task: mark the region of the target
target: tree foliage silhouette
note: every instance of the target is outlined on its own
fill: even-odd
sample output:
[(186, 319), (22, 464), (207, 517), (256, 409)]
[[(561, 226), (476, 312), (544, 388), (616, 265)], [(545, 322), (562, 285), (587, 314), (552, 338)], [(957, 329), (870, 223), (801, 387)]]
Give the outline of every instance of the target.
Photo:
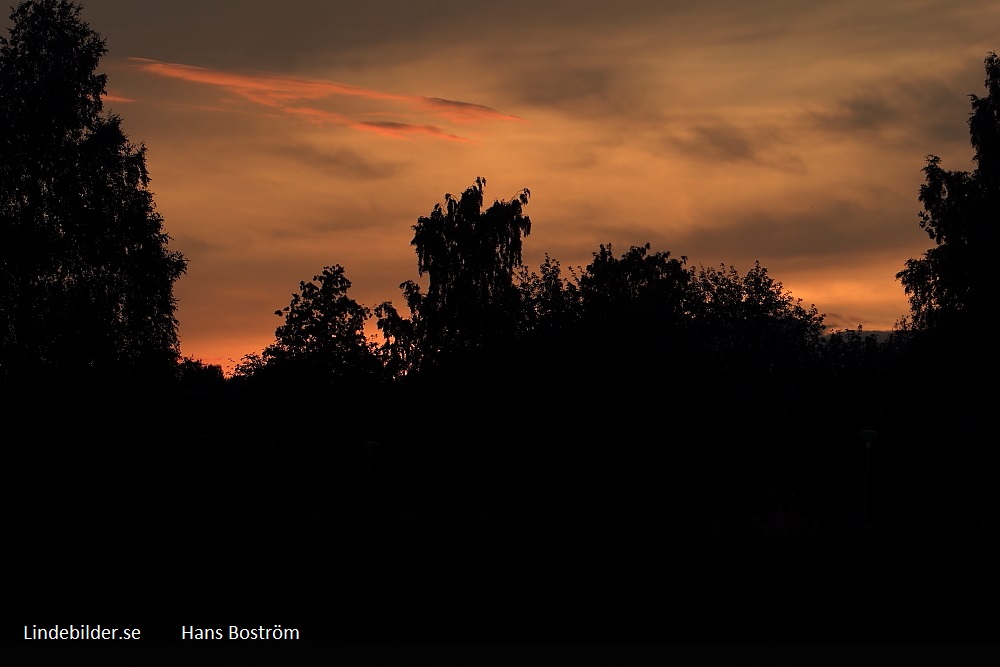
[(752, 369), (758, 372), (803, 367), (819, 353), (825, 328), (824, 317), (814, 305), (808, 308), (768, 274), (768, 270), (757, 263), (744, 275), (740, 275), (734, 267), (701, 268), (692, 281), (691, 315), (692, 337), (705, 362), (732, 368)]
[(639, 246), (632, 246), (619, 257), (615, 255), (611, 244), (601, 245), (579, 278), (580, 311), (580, 354), (587, 359), (587, 364), (596, 366), (610, 376), (635, 373), (643, 367), (658, 367), (668, 363), (667, 359), (679, 352), (678, 341), (683, 327), (690, 273), (685, 266), (686, 258), (675, 259), (666, 251), (652, 252), (649, 243)]
[(937, 244), (918, 259), (909, 259), (896, 277), (902, 282), (910, 303), (911, 321), (906, 324), (920, 330), (984, 323), (988, 314), (996, 311), (1000, 294), (995, 268), (1000, 260), (997, 231), (1000, 220), (1000, 57), (991, 52), (985, 59), (987, 96), (970, 95), (972, 112), (968, 122), (976, 169), (972, 172), (943, 170), (939, 156), (930, 155), (924, 168), (925, 182), (920, 188), (919, 199), (925, 209), (920, 214), (920, 225)]
[(275, 330), (275, 342), (265, 349), (262, 356), (265, 364), (279, 368), (294, 368), (300, 376), (304, 371), (318, 379), (332, 379), (367, 375), (376, 372), (378, 364), (364, 330), (365, 324), (371, 313), (369, 309), (358, 303), (347, 294), (352, 282), (346, 278), (342, 265), (332, 265), (325, 268), (309, 282), (300, 282), (300, 292), (293, 294), (290, 305), (274, 313), (284, 318), (284, 323)]
[(11, 14), (12, 26), (7, 38), (0, 37), (0, 322), (0, 374), (7, 382), (40, 379), (55, 373), (64, 376), (113, 377), (173, 373), (179, 353), (172, 284), (186, 269), (186, 258), (167, 249), (168, 240), (150, 193), (144, 146), (130, 143), (117, 115), (102, 115), (107, 75), (95, 72), (106, 49), (104, 40), (81, 17), (81, 6), (65, 0), (29, 0), (16, 5)]
[(582, 305), (579, 279), (574, 271), (570, 268), (570, 278), (563, 277), (561, 263), (546, 254), (538, 272), (531, 272), (525, 267), (521, 267), (517, 282), (521, 295), (524, 320), (522, 324), (523, 333), (531, 335), (553, 336), (569, 330), (577, 324), (581, 316)]
[(801, 367), (817, 357), (821, 343), (825, 319), (814, 306), (807, 308), (757, 263), (743, 276), (732, 267), (687, 269), (687, 257), (671, 258), (669, 251), (652, 252), (649, 244), (634, 246), (617, 258), (610, 245), (602, 245), (578, 281), (584, 332), (605, 355), (644, 364), (692, 364), (724, 370), (768, 371), (779, 368)]
[[(412, 359), (416, 366), (437, 360), (442, 352), (474, 349), (491, 340), (497, 340), (515, 333), (520, 296), (514, 281), (515, 271), (521, 266), (522, 238), (530, 233), (531, 221), (522, 213), (530, 194), (527, 188), (510, 201), (496, 200), (487, 210), (483, 211), (485, 179), (481, 177), (458, 198), (446, 193), (444, 205), (436, 204), (429, 215), (418, 218), (412, 243), (416, 250), (419, 275), (428, 275), (429, 285), (425, 295), (414, 281), (404, 282), (401, 287), (411, 312), (412, 334), (420, 359)], [(379, 327), (390, 336), (402, 330), (400, 318), (383, 303)]]
[(580, 292), (586, 317), (593, 322), (602, 322), (616, 329), (626, 322), (638, 324), (636, 334), (640, 336), (651, 333), (649, 326), (660, 327), (678, 322), (687, 309), (687, 293), (691, 275), (685, 265), (688, 258), (672, 259), (668, 251), (650, 252), (652, 246), (648, 243), (642, 246), (633, 246), (619, 258), (614, 255), (611, 244), (601, 245), (580, 279)]

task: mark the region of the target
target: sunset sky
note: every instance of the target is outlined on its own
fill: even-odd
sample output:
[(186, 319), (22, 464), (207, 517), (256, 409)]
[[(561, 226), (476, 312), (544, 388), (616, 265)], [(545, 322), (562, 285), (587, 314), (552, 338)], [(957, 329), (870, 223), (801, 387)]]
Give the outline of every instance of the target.
[(473, 3), (450, 0), (371, 0), (365, 4), (316, 0), (140, 0), (85, 0), (83, 17), (107, 39), (108, 110), (121, 115), (131, 140), (145, 143), (155, 199), (175, 249), (189, 257), (188, 273), (175, 284), (183, 355), (222, 365), (267, 346), (293, 291), (327, 265), (342, 264), (353, 285), (351, 296), (370, 307), (391, 299), (404, 311), (398, 283), (417, 278), (411, 226), (447, 193), (459, 194), (483, 175), (488, 202), (529, 188), (532, 233), (525, 243), (525, 262), (535, 270), (546, 252), (565, 266), (586, 265), (599, 244), (612, 242), (618, 254), (645, 241), (697, 265), (733, 264), (743, 273), (757, 260), (806, 304), (815, 303), (833, 328), (888, 329), (908, 308), (895, 272), (933, 243), (917, 225), (924, 155), (938, 154), (945, 169), (972, 169), (968, 132), (969, 93), (984, 94), (983, 57), (1000, 46), (1000, 3), (922, 1), (626, 0)]

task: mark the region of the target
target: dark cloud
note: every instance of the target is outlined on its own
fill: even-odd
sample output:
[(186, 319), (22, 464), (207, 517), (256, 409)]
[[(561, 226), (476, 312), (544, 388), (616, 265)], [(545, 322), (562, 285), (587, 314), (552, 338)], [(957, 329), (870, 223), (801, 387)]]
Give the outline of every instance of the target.
[[(929, 141), (948, 145), (968, 141), (968, 128), (964, 121), (969, 109), (969, 94), (975, 92), (971, 87), (978, 77), (967, 66), (960, 71), (941, 77), (901, 77), (897, 75), (888, 76), (838, 99), (826, 108), (807, 111), (807, 123), (820, 131), (853, 135), (864, 141), (878, 140), (895, 144), (910, 144)], [(923, 152), (938, 150), (933, 146), (925, 146)]]
[[(845, 258), (865, 253), (905, 248), (912, 243), (911, 229), (905, 224), (906, 213), (876, 208), (846, 199), (832, 199), (826, 195), (822, 204), (805, 211), (787, 211), (777, 207), (769, 211), (760, 210), (725, 217), (723, 224), (716, 223), (684, 230), (676, 238), (677, 247), (684, 247), (686, 253), (703, 261), (740, 261), (769, 258)], [(894, 217), (903, 221), (897, 225), (886, 223)]]
[(539, 53), (536, 60), (521, 60), (506, 69), (500, 85), (505, 96), (511, 99), (514, 104), (557, 110), (573, 117), (585, 119), (602, 118), (618, 123), (640, 119), (658, 119), (663, 112), (654, 101), (661, 86), (639, 63), (630, 63), (627, 54), (611, 61), (587, 63), (590, 57), (571, 49), (560, 53)]
[(914, 48), (913, 33), (918, 31), (929, 38), (915, 47), (927, 52), (948, 49), (959, 34), (967, 45), (993, 38), (1000, 8), (985, 2), (954, 3), (945, 10), (929, 3), (873, 3), (863, 0), (846, 0), (833, 4), (802, 3), (796, 0), (704, 0), (698, 3), (676, 0), (551, 0), (541, 3), (531, 0), (508, 0), (496, 3), (471, 3), (460, 0), (369, 0), (361, 4), (325, 0), (239, 0), (171, 0), (167, 3), (150, 0), (86, 0), (84, 15), (98, 31), (108, 35), (113, 57), (136, 56), (178, 60), (211, 67), (246, 67), (272, 71), (302, 72), (333, 66), (359, 69), (419, 59), (450, 50), (479, 60), (484, 65), (518, 59), (535, 44), (548, 44), (557, 49), (591, 50), (614, 34), (634, 37), (636, 48), (648, 48), (651, 35), (678, 48), (725, 46), (765, 49), (771, 44), (804, 38), (813, 46), (875, 54)]
[(546, 106), (579, 108), (579, 104), (603, 106), (616, 99), (617, 94), (623, 86), (616, 69), (611, 66), (583, 66), (569, 62), (557, 63), (550, 58), (545, 58), (546, 68), (530, 68), (512, 73), (508, 85), (516, 101), (536, 106)]
[(324, 176), (350, 179), (366, 180), (390, 178), (399, 174), (406, 166), (401, 162), (386, 162), (367, 158), (348, 148), (321, 149), (304, 143), (276, 146), (270, 150), (275, 154), (306, 166)]
[(887, 99), (882, 93), (861, 93), (851, 97), (838, 100), (833, 109), (823, 112), (818, 112), (814, 114), (816, 124), (826, 129), (851, 132), (878, 132), (890, 125), (898, 125), (903, 111), (903, 106), (900, 101)]
[[(610, 30), (671, 11), (644, 0), (620, 0), (615, 4), (594, 0), (558, 0), (542, 3), (525, 0), (509, 0), (499, 3), (470, 3), (459, 0), (370, 0), (364, 3), (330, 2), (326, 0), (287, 0), (277, 5), (271, 0), (173, 0), (169, 2), (102, 0), (88, 0), (84, 16), (101, 32), (104, 26), (117, 26), (110, 46), (117, 57), (182, 58), (207, 67), (252, 67), (266, 70), (303, 71), (334, 65), (361, 68), (423, 58), (428, 53), (479, 45), (493, 52), (501, 50), (511, 54), (524, 44), (542, 40), (553, 25), (563, 31), (603, 29)], [(172, 38), (183, 34), (183, 43)]]
[(783, 148), (791, 142), (774, 126), (741, 127), (725, 121), (715, 121), (696, 124), (685, 131), (668, 135), (664, 141), (667, 146), (678, 150), (683, 154), (702, 161), (721, 162), (742, 162), (800, 173), (805, 167), (801, 158)]
[(508, 115), (490, 107), (479, 104), (433, 97), (425, 98), (428, 106), (437, 110), (451, 119), (461, 122), (466, 121), (489, 119), (516, 120), (522, 120), (514, 116)]

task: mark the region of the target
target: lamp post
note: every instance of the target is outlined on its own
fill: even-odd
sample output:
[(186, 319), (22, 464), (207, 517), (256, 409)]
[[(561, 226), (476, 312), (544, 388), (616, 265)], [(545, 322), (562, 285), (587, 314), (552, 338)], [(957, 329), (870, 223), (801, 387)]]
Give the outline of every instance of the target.
[(863, 498), (862, 511), (862, 523), (863, 529), (867, 531), (870, 527), (868, 520), (868, 504), (869, 486), (870, 464), (870, 454), (872, 443), (878, 438), (878, 433), (873, 430), (864, 430), (859, 433), (861, 438), (865, 443), (865, 468)]

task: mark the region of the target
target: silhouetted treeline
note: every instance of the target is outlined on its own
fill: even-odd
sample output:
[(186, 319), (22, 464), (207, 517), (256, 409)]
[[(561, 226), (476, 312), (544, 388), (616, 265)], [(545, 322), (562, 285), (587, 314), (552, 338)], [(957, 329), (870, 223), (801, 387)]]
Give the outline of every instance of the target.
[[(249, 361), (231, 383), (258, 406), (275, 405), (298, 419), (335, 425), (341, 448), (323, 449), (331, 468), (349, 471), (341, 481), (336, 530), (358, 555), (391, 570), (394, 552), (406, 551), (402, 569), (475, 580), (472, 596), (499, 596), (549, 587), (563, 610), (635, 599), (619, 590), (578, 586), (596, 567), (625, 586), (674, 594), (699, 621), (680, 622), (678, 612), (666, 616), (686, 632), (709, 620), (755, 634), (769, 631), (750, 605), (737, 602), (723, 614), (712, 610), (704, 595), (736, 600), (770, 595), (786, 607), (770, 631), (824, 635), (794, 610), (815, 608), (816, 600), (864, 601), (854, 623), (822, 614), (824, 628), (864, 637), (881, 618), (883, 632), (961, 634), (983, 630), (969, 607), (946, 622), (929, 610), (956, 602), (950, 593), (919, 582), (956, 576), (971, 587), (998, 551), (997, 492), (991, 478), (998, 457), (987, 441), (990, 394), (960, 379), (977, 360), (990, 373), (989, 346), (952, 347), (965, 334), (952, 324), (911, 325), (877, 335), (857, 330), (826, 334), (823, 315), (789, 294), (759, 263), (743, 273), (732, 267), (690, 267), (687, 260), (642, 244), (617, 255), (610, 244), (600, 246), (587, 266), (567, 271), (550, 256), (534, 271), (520, 264), (520, 243), (532, 228), (523, 213), (528, 194), (483, 210), (483, 178), (459, 198), (450, 197), (414, 227), (419, 271), (431, 285), (425, 294), (414, 280), (401, 284), (408, 316), (386, 302), (375, 309), (382, 342), (363, 342), (363, 323), (345, 314), (363, 312), (347, 296), (348, 281), (338, 281), (334, 346), (310, 366), (329, 369), (315, 386), (281, 370), (297, 305), (326, 285), (321, 275), (293, 298), (272, 346)], [(315, 447), (292, 426), (271, 437), (315, 456)], [(628, 614), (614, 632), (647, 632), (656, 621)], [(681, 585), (667, 573), (680, 570), (712, 583)], [(297, 332), (308, 331), (323, 318), (311, 307)], [(879, 434), (866, 462), (862, 428)], [(427, 591), (404, 576), (396, 585)], [(343, 276), (343, 267), (332, 266), (323, 275)], [(581, 622), (577, 612), (560, 629)]]

